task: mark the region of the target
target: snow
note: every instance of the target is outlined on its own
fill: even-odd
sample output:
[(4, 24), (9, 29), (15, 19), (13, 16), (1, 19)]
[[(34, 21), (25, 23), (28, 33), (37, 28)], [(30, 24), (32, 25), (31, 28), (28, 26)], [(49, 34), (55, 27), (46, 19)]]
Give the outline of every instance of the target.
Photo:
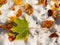
[[(43, 29), (40, 29), (41, 27), (40, 27), (41, 25), (37, 25), (35, 20), (32, 18), (32, 16), (28, 16), (27, 14), (24, 13), (24, 15), (28, 23), (29, 23), (29, 27), (34, 27), (35, 29), (30, 29), (31, 34), (33, 35), (33, 37), (30, 36), (28, 37), (28, 41), (27, 44), (23, 40), (17, 40), (17, 41), (9, 42), (7, 33), (4, 33), (4, 32), (0, 32), (0, 45), (37, 45), (37, 41), (40, 43), (38, 45), (42, 44), (42, 45), (55, 45), (56, 38), (51, 39), (51, 42), (49, 38), (49, 36), (51, 33), (48, 30), (45, 29), (44, 31)], [(35, 5), (37, 3), (37, 0), (25, 0), (25, 3), (30, 3), (33, 6), (34, 10), (33, 14), (32, 15), (35, 16), (39, 22), (45, 21), (44, 20), (52, 20), (52, 21), (56, 21), (51, 17), (48, 18), (47, 14), (46, 13), (47, 13), (47, 10), (49, 10), (51, 8), (50, 5), (53, 5), (55, 3), (51, 1), (50, 4), (48, 4), (46, 8), (48, 9), (46, 10), (43, 7), (42, 5), (38, 6)], [(14, 11), (8, 9), (13, 5), (13, 1), (12, 0), (8, 0), (8, 3), (4, 5), (0, 9), (2, 11), (2, 15), (0, 15), (0, 23), (5, 23), (8, 20), (8, 17), (10, 17), (10, 16), (15, 16), (16, 12), (20, 7), (19, 6), (15, 6), (16, 7), (16, 10)], [(55, 24), (54, 26), (57, 31), (57, 32), (59, 35), (60, 36), (60, 25)], [(58, 43), (59, 43), (59, 45), (60, 45), (60, 37), (58, 38)], [(39, 31), (39, 35), (36, 33), (36, 30), (38, 30)], [(37, 29), (37, 28), (39, 28)], [(23, 9), (22, 10), (23, 10)], [(3, 35), (3, 36), (2, 35)], [(49, 41), (50, 41), (50, 42)]]

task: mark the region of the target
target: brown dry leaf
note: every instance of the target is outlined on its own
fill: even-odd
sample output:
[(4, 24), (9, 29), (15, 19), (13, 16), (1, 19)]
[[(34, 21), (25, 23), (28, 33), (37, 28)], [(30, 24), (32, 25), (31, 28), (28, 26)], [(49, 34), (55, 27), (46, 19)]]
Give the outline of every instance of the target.
[(48, 3), (47, 4), (47, 0), (44, 0), (43, 2), (43, 6), (46, 7)]
[(51, 28), (54, 24), (54, 21), (50, 20), (49, 19), (47, 26), (48, 24), (47, 28)]
[(55, 38), (60, 36), (55, 32), (53, 33), (48, 37), (51, 38)]
[(23, 4), (23, 0), (13, 0), (16, 5), (20, 5)]
[(8, 3), (7, 2), (7, 0), (0, 0), (0, 7), (4, 4)]
[(2, 15), (1, 9), (0, 11), (0, 15)]
[(22, 15), (22, 10), (20, 9), (18, 9), (16, 16), (18, 17)]
[(10, 30), (13, 26), (9, 24), (5, 24), (7, 25), (3, 25), (0, 27), (4, 30)]
[(38, 0), (38, 3), (36, 5), (44, 4), (43, 5), (45, 8), (47, 5), (47, 0)]
[(0, 4), (4, 4), (7, 3), (7, 0), (0, 0)]
[(42, 28), (46, 28), (47, 26), (47, 22), (49, 21), (46, 21), (42, 22), (42, 26), (41, 24)]
[(54, 11), (50, 9), (49, 9), (47, 13), (49, 15), (47, 16), (52, 16)]
[(15, 11), (15, 7), (13, 6), (12, 5), (10, 9), (14, 11)]
[(29, 4), (25, 4), (24, 6), (25, 12), (29, 15), (33, 13), (33, 7)]
[(10, 42), (14, 41), (16, 37), (10, 36), (8, 38)]
[(54, 25), (54, 21), (50, 20), (45, 20), (47, 21), (42, 22), (42, 26), (40, 27), (44, 28), (48, 28), (48, 29), (52, 27)]
[(60, 0), (53, 0), (51, 1), (57, 2), (58, 1), (59, 3)]
[(42, 4), (44, 0), (38, 0), (38, 3), (35, 5), (39, 5)]

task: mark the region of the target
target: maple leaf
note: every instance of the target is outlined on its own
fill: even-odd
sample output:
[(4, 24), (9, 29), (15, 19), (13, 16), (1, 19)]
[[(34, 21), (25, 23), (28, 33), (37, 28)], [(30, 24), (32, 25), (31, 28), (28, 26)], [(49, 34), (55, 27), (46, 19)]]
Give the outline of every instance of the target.
[[(29, 34), (28, 22), (27, 22), (25, 18), (22, 19), (16, 18), (14, 22), (18, 25), (17, 26), (13, 26), (11, 29), (12, 32), (15, 32), (19, 34), (15, 36), (17, 37), (15, 38), (16, 40), (21, 39), (27, 40), (26, 39), (28, 38)], [(12, 33), (10, 34), (14, 36)]]

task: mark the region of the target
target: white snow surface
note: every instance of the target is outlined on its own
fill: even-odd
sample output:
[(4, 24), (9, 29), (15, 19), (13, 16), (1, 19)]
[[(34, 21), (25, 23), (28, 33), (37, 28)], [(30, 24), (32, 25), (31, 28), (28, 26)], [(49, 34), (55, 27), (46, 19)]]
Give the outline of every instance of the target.
[[(23, 15), (25, 15), (25, 18), (26, 18), (27, 22), (29, 22), (29, 27), (34, 27), (35, 29), (30, 29), (31, 34), (33, 35), (33, 37), (31, 37), (31, 35), (29, 35), (27, 43), (25, 43), (23, 40), (17, 40), (17, 41), (13, 41), (13, 42), (11, 42), (8, 40), (8, 34), (2, 31), (0, 31), (0, 45), (55, 45), (56, 38), (51, 39), (51, 42), (49, 38), (49, 36), (51, 34), (47, 29), (43, 29), (40, 26), (42, 25), (37, 25), (35, 20), (32, 18), (32, 16), (29, 16), (27, 14), (24, 13)], [(32, 15), (36, 17), (38, 21), (40, 21), (41, 22), (45, 20), (53, 20), (54, 21), (54, 19), (52, 17), (47, 18), (48, 16), (47, 16), (47, 12), (51, 8), (50, 5), (48, 4), (48, 6), (46, 7), (48, 9), (46, 10), (43, 7), (42, 5), (38, 5), (37, 7), (35, 4), (37, 3), (37, 0), (24, 0), (25, 1), (25, 3), (30, 3), (33, 7), (34, 8), (34, 11)], [(14, 11), (8, 9), (13, 5), (13, 1), (12, 0), (8, 0), (8, 3), (7, 4), (5, 4), (0, 9), (2, 11), (2, 15), (0, 15), (0, 23), (5, 23), (8, 20), (8, 17), (10, 17), (10, 16), (15, 16), (16, 12), (20, 7), (15, 6), (16, 7), (16, 10)], [(55, 24), (55, 26), (54, 26), (57, 31), (57, 32), (59, 35), (60, 36), (60, 25)], [(58, 42), (59, 44), (58, 45), (60, 45), (60, 37), (58, 38)], [(54, 2), (50, 2), (51, 5), (53, 5)], [(36, 33), (36, 31), (39, 31), (39, 34)], [(38, 11), (40, 11), (39, 13)], [(43, 14), (45, 14), (44, 16)], [(39, 28), (37, 29), (37, 28)], [(22, 9), (23, 10), (23, 9)], [(42, 15), (43, 15), (43, 16)], [(41, 29), (40, 29), (41, 28)], [(0, 29), (1, 30), (1, 29)]]

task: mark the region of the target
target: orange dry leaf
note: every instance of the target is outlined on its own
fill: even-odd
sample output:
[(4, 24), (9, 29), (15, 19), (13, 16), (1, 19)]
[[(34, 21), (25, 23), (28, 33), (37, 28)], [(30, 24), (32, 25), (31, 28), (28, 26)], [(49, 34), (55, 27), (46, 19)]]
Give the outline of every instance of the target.
[(50, 21), (49, 19), (47, 28), (51, 28), (54, 24), (54, 23), (51, 19)]
[(18, 17), (22, 15), (22, 10), (20, 8), (17, 12), (16, 16)]
[(43, 2), (43, 6), (46, 7), (47, 5), (47, 0), (44, 0)]
[(38, 5), (42, 4), (44, 0), (38, 0), (37, 6)]
[(33, 7), (29, 4), (25, 4), (24, 6), (25, 12), (29, 15), (33, 13)]
[(15, 7), (13, 5), (10, 9), (14, 11), (15, 11)]
[(7, 3), (7, 0), (0, 0), (0, 4), (4, 4)]
[(51, 20), (47, 20), (43, 22), (42, 23), (41, 27), (44, 28), (51, 28), (54, 24), (55, 23)]
[(47, 26), (47, 21), (42, 22), (42, 26), (41, 24), (42, 28), (46, 28)]
[(16, 5), (20, 5), (23, 4), (23, 0), (13, 0)]
[(38, 0), (38, 3), (36, 5), (44, 4), (43, 5), (45, 8), (47, 5), (47, 0)]
[(7, 2), (7, 0), (0, 0), (0, 7), (4, 4), (8, 3)]

